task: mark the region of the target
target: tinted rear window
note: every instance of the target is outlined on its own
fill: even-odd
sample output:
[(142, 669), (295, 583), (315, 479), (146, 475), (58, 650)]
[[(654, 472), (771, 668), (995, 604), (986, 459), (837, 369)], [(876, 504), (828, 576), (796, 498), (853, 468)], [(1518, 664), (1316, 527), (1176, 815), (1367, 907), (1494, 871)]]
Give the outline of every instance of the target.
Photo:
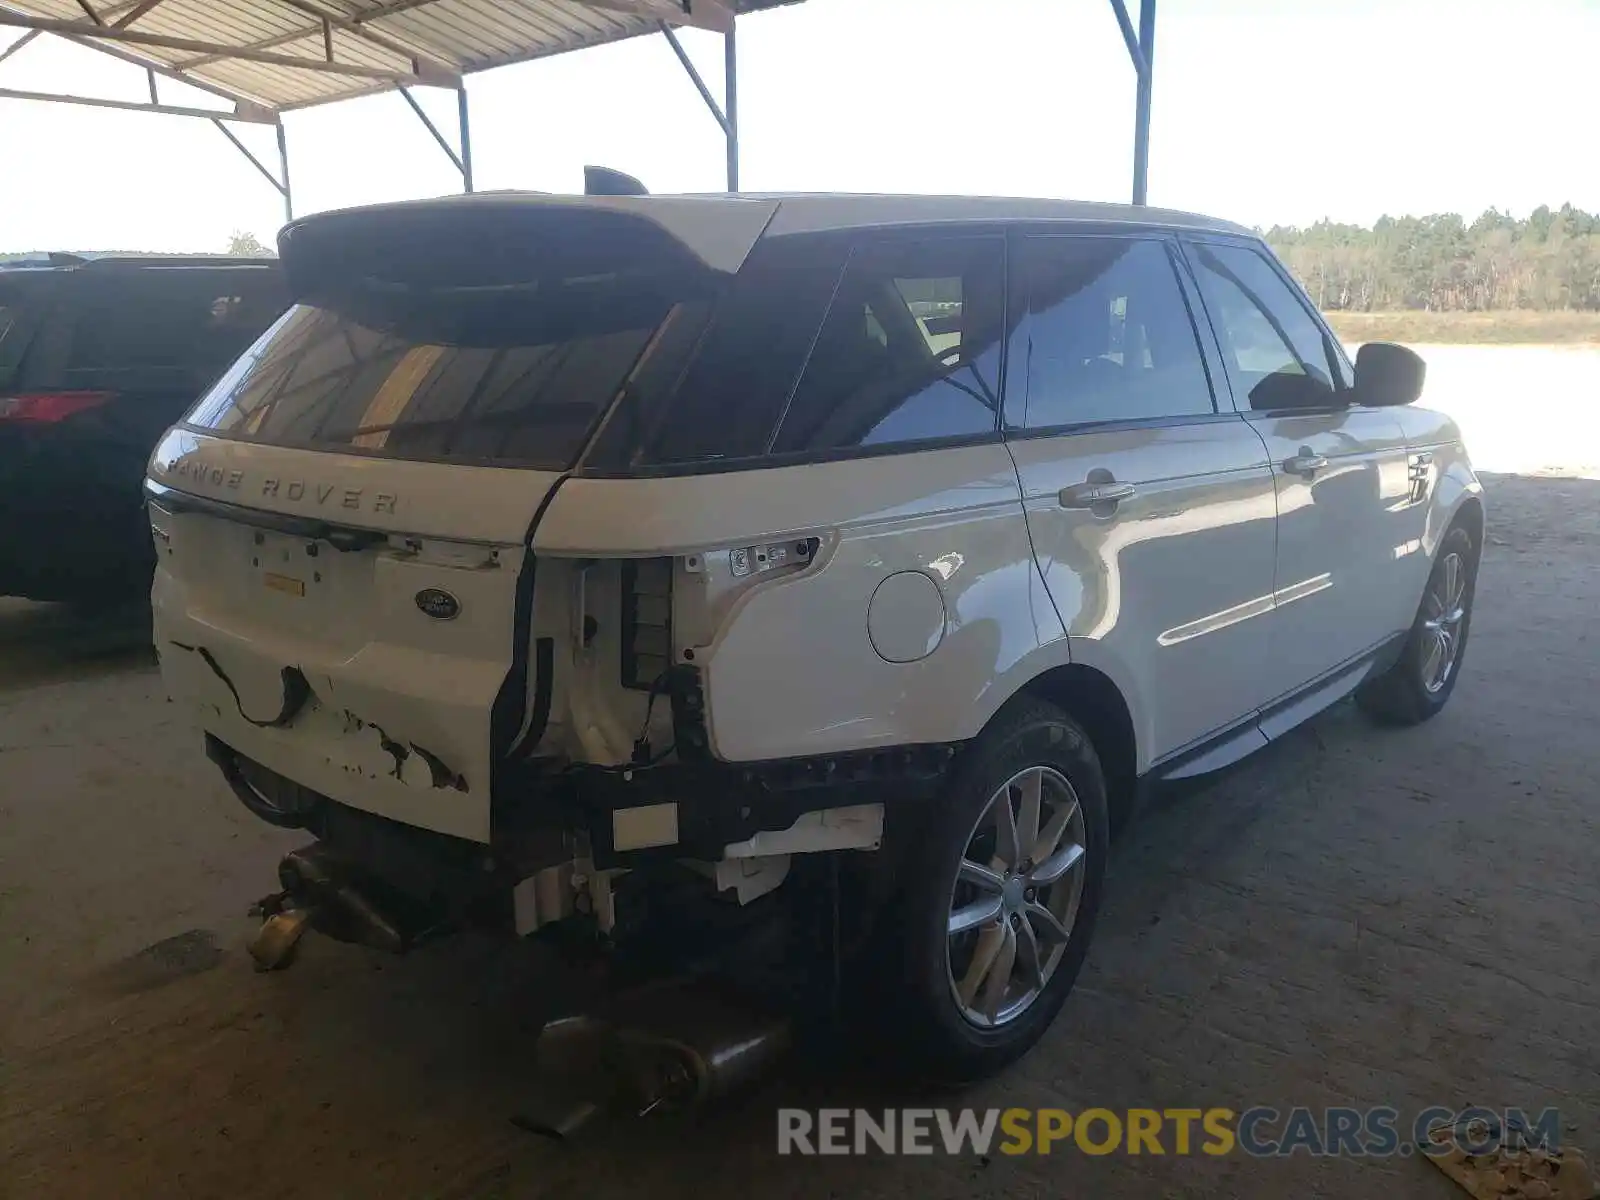
[(632, 281), (625, 288), (613, 280), (590, 278), (511, 287), (411, 293), (402, 289), (346, 298), (334, 306), (298, 305), (241, 358), (189, 415), (188, 424), (220, 434), (278, 445), (404, 458), (564, 469), (573, 463), (599, 417), (650, 357), (683, 343), (682, 329), (703, 319), (703, 302), (681, 288), (677, 293), (660, 281)]

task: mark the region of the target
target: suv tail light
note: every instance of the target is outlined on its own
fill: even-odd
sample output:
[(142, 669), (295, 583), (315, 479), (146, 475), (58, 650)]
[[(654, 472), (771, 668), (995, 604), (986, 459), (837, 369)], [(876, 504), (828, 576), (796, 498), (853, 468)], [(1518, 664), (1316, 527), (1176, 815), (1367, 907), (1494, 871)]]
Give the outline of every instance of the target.
[(79, 412), (97, 407), (112, 399), (116, 393), (105, 391), (65, 391), (54, 392), (28, 393), (0, 398), (0, 421), (43, 423), (55, 423)]

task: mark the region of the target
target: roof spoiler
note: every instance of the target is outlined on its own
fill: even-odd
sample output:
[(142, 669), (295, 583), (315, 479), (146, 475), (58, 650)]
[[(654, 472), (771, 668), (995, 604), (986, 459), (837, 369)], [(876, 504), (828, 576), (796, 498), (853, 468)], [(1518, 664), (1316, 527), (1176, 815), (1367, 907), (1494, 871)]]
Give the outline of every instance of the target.
[(280, 256), (292, 296), (301, 299), (338, 293), (353, 285), (430, 289), (496, 286), (533, 280), (677, 266), (729, 274), (737, 272), (779, 207), (776, 200), (722, 197), (484, 193), (425, 201), (410, 201), (310, 215), (284, 226), (278, 237)]
[(587, 164), (584, 168), (584, 194), (592, 196), (644, 196), (650, 194), (642, 182), (633, 176), (608, 168)]

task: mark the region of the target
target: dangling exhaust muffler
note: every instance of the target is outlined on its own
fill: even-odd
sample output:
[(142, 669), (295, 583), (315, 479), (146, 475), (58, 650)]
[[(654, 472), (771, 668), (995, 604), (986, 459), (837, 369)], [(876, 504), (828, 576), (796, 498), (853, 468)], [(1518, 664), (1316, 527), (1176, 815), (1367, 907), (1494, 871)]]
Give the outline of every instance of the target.
[(313, 927), (339, 940), (360, 944), (393, 953), (403, 953), (432, 925), (402, 916), (392, 898), (379, 899), (380, 887), (362, 881), (326, 844), (319, 842), (288, 853), (279, 863), (278, 874), (283, 890), (256, 903), (251, 912), (264, 918), (262, 927), (247, 947), (259, 970), (274, 970), (288, 965), (296, 945), (307, 929)]
[(565, 1017), (546, 1024), (537, 1043), (539, 1069), (548, 1090), (515, 1122), (526, 1130), (566, 1141), (601, 1114), (634, 1115), (691, 1110), (737, 1093), (765, 1075), (792, 1047), (792, 1025), (788, 1019), (760, 1011), (704, 983), (673, 981), (620, 994), (596, 1014)]

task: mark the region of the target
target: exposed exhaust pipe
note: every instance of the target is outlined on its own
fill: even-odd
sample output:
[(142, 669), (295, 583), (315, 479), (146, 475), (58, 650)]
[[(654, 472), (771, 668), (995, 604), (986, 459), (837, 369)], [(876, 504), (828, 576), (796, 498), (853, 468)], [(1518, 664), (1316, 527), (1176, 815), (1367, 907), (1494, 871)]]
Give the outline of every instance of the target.
[(513, 1120), (523, 1129), (558, 1140), (569, 1140), (602, 1114), (643, 1116), (658, 1112), (685, 1111), (736, 1094), (763, 1076), (782, 1059), (793, 1043), (789, 1020), (756, 1010), (704, 985), (674, 981), (617, 996), (601, 1013), (560, 1018), (544, 1026), (537, 1045), (539, 1071), (546, 1086), (536, 1103)]
[(288, 853), (279, 863), (278, 874), (283, 890), (260, 901), (251, 912), (265, 919), (261, 928), (247, 947), (259, 970), (279, 969), (290, 964), (295, 947), (308, 928), (314, 927), (338, 939), (401, 954), (416, 940), (406, 926), (365, 889), (327, 846), (321, 841)]

